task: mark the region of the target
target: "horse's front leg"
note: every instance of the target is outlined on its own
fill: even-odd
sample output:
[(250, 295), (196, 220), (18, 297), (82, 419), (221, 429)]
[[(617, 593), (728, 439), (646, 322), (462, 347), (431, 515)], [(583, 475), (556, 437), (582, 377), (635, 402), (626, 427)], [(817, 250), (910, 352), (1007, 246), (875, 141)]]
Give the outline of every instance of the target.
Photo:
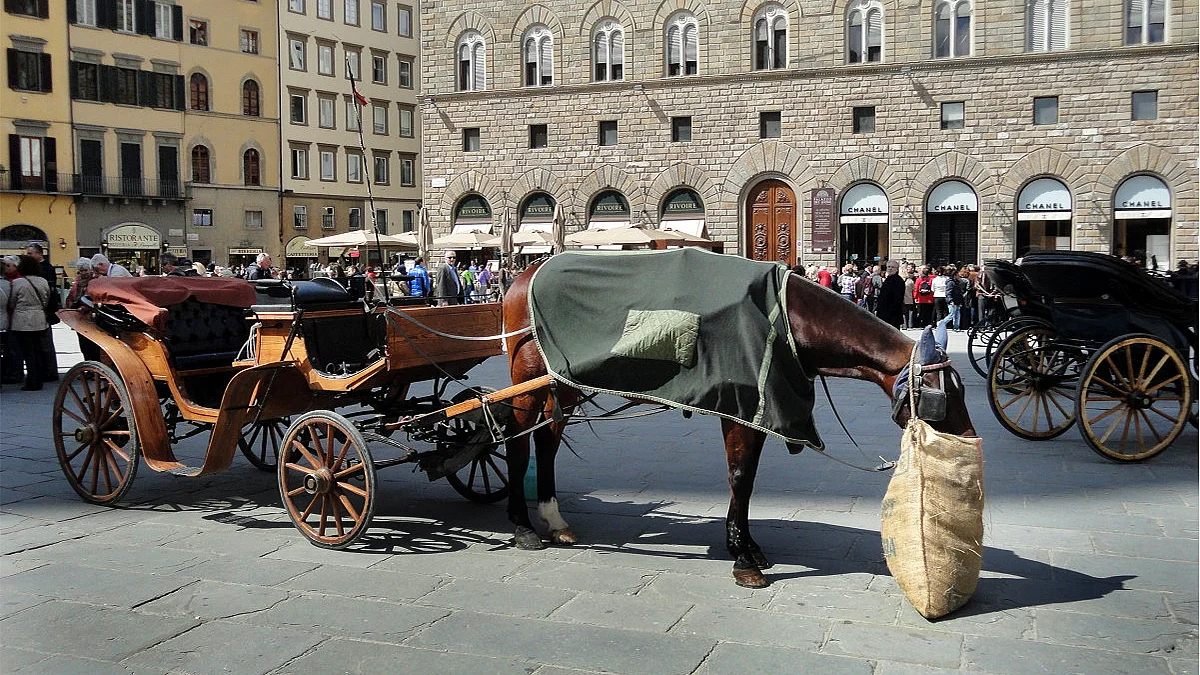
[[(517, 548), (527, 550), (537, 550), (545, 548), (529, 517), (523, 486), (523, 479), (528, 468), (530, 453), (530, 443), (529, 434), (521, 434), (510, 438), (505, 443), (509, 481), (508, 518), (515, 527), (514, 542)], [(521, 396), (512, 400), (514, 420), (510, 430), (510, 436), (530, 428), (536, 423), (542, 402), (534, 396)]]
[(722, 424), (726, 451), (731, 498), (726, 524), (726, 546), (735, 560), (733, 574), (737, 585), (753, 588), (766, 587), (769, 583), (761, 571), (772, 566), (749, 534), (748, 509), (761, 453), (765, 440), (765, 434), (724, 418)]
[[(558, 545), (572, 545), (577, 543), (577, 537), (567, 522), (562, 518), (556, 497), (555, 466), (556, 455), (561, 443), (566, 424), (565, 421), (552, 423), (535, 431), (533, 435), (537, 461), (538, 515), (548, 529), (551, 543)], [(558, 387), (556, 393), (558, 404), (563, 411), (569, 411), (577, 401), (578, 393), (572, 389)], [(555, 396), (551, 396), (547, 401), (545, 415), (548, 420), (552, 416), (555, 403)]]

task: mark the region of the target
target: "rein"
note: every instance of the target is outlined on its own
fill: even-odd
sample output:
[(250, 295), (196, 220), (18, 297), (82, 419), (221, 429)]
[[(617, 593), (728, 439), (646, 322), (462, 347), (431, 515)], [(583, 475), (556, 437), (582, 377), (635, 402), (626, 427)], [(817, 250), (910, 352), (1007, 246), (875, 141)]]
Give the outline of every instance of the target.
[[(872, 473), (886, 471), (894, 468), (896, 462), (887, 460), (880, 455), (881, 464), (874, 467), (866, 467), (857, 465), (846, 461), (829, 454), (823, 450), (816, 451), (823, 456), (836, 462), (855, 469)], [(855, 448), (859, 450), (861, 455), (861, 448), (854, 439), (841, 418), (832, 399), (825, 376), (821, 374), (820, 378), (828, 401), (837, 421)]]

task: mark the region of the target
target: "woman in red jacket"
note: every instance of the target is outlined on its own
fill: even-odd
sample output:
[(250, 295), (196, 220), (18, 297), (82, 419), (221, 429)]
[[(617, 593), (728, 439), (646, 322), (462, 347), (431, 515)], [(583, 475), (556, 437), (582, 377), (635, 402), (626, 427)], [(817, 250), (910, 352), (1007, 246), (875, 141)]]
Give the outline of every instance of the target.
[(923, 265), (914, 283), (914, 299), (917, 305), (918, 321), (920, 329), (932, 324), (934, 301), (932, 285), (934, 277), (928, 265)]

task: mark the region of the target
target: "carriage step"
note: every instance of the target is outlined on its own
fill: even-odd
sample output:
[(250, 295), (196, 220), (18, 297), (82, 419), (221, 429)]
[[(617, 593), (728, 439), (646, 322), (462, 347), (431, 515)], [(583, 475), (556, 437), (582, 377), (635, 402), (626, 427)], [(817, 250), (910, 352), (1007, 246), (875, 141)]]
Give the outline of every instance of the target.
[(200, 467), (180, 466), (172, 469), (168, 469), (167, 473), (174, 475), (186, 477), (194, 477), (200, 474), (202, 468)]

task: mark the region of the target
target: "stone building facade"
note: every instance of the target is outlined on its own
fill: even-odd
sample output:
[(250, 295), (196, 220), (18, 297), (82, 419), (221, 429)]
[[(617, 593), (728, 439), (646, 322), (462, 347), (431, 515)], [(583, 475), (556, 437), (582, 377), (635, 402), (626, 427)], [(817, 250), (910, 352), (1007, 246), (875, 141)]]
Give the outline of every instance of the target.
[(1161, 260), (1197, 259), (1198, 8), (1196, 0), (1095, 0), (979, 3), (939, 0), (910, 5), (874, 0), (831, 3), (679, 0), (505, 5), (474, 0), (450, 0), (425, 7), (422, 15), (423, 179), (426, 211), (437, 234), (467, 219), (460, 206), (487, 202), (493, 225), (505, 217), (521, 222), (532, 197), (549, 198), (565, 212), (569, 232), (603, 222), (608, 204), (627, 221), (661, 226), (676, 202), (700, 203), (687, 224), (722, 243), (725, 251), (762, 259), (827, 265), (886, 257), (946, 263), (1012, 257), (1031, 248), (1068, 248), (1128, 254), (1144, 250)]

